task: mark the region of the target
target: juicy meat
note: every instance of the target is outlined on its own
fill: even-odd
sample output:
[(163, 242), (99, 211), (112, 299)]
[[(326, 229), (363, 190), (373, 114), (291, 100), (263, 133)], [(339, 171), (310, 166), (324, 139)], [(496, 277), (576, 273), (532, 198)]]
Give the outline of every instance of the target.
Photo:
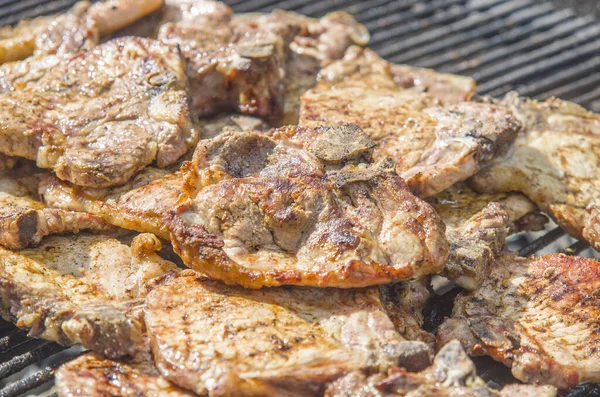
[(4, 153), (37, 161), (39, 167), (53, 169), (59, 178), (84, 186), (105, 187), (124, 183), (148, 164), (155, 162), (160, 168), (172, 164), (194, 144), (197, 138), (189, 113), (184, 65), (178, 51), (153, 40), (128, 37), (113, 40), (59, 63), (33, 84), (28, 85), (19, 90), (0, 94), (0, 114), (4, 114), (0, 128), (0, 138), (5, 142), (0, 149)]
[(116, 230), (100, 218), (87, 213), (61, 210), (48, 207), (38, 199), (36, 191), (40, 175), (20, 176), (17, 171), (9, 173), (0, 173), (0, 245), (13, 249), (19, 249), (39, 244), (43, 237), (53, 234), (62, 233), (75, 233), (87, 229), (99, 232), (107, 232)]
[(149, 363), (139, 363), (135, 364), (113, 361), (92, 353), (88, 353), (64, 364), (59, 367), (55, 375), (56, 388), (59, 396), (64, 397), (192, 397), (196, 394), (181, 389), (160, 376), (154, 366)]
[[(157, 38), (166, 43), (179, 45), (186, 59), (194, 107), (201, 116), (213, 114), (220, 109), (238, 110), (243, 113), (274, 118), (282, 117), (286, 92), (299, 96), (303, 88), (289, 88), (286, 80), (306, 88), (313, 84), (297, 73), (297, 65), (292, 63), (294, 72), (287, 76), (289, 53), (306, 53), (308, 57), (317, 58), (319, 68), (322, 61), (339, 58), (350, 44), (366, 44), (369, 35), (363, 27), (346, 14), (334, 13), (319, 20), (308, 18), (294, 13), (277, 10), (268, 14), (252, 14), (233, 16), (231, 10), (221, 3), (204, 0), (178, 1), (167, 6), (165, 20), (169, 21), (161, 26)], [(307, 66), (315, 77), (317, 72), (311, 63)], [(298, 57), (293, 56), (294, 61), (299, 61)]]
[(378, 145), (375, 154), (376, 158), (391, 157), (397, 164), (397, 171), (417, 196), (431, 196), (444, 190), (455, 183), (466, 179), (478, 171), (482, 165), (506, 151), (515, 138), (520, 125), (505, 107), (485, 103), (465, 102), (445, 105), (432, 95), (409, 89), (398, 89), (383, 66), (361, 60), (346, 59), (339, 62), (358, 62), (358, 66), (366, 63), (366, 70), (349, 68), (347, 76), (338, 74), (340, 67), (335, 63), (321, 72), (321, 80), (317, 86), (303, 95), (301, 100), (300, 125), (311, 127), (341, 123), (357, 123)]
[(600, 263), (591, 259), (554, 254), (540, 257), (520, 258), (509, 255), (497, 261), (490, 275), (476, 291), (459, 295), (456, 301), (452, 318), (448, 319), (438, 330), (439, 343), (444, 343), (455, 338), (459, 339), (471, 355), (488, 355), (510, 367), (515, 377), (527, 383), (544, 383), (567, 389), (586, 381), (596, 382), (600, 381), (600, 293)]
[(351, 124), (336, 127), (311, 129), (287, 127), (270, 132), (271, 137), (255, 133), (227, 134), (199, 143), (187, 173), (190, 198), (169, 214), (168, 224), (174, 249), (188, 266), (218, 279), (254, 288), (287, 284), (346, 287), (359, 287), (415, 278), (440, 271), (446, 259), (447, 251), (443, 225), (430, 206), (412, 195), (402, 180), (393, 172), (394, 164), (388, 160), (372, 163), (368, 161), (373, 143), (360, 129)]
[(27, 58), (32, 55), (38, 56), (52, 54), (73, 54), (83, 49), (90, 48), (97, 44), (99, 39), (108, 35), (159, 8), (163, 2), (159, 0), (109, 0), (92, 4), (87, 1), (80, 1), (64, 14), (40, 17), (30, 20), (22, 20), (14, 27), (3, 27), (0, 31), (0, 63), (16, 61)]
[(368, 377), (360, 372), (353, 372), (329, 385), (324, 397), (453, 397), (457, 396), (472, 397), (523, 397), (527, 396), (548, 397), (556, 397), (556, 389), (551, 386), (508, 385), (498, 392), (487, 387), (484, 380), (477, 376), (474, 363), (470, 360), (458, 341), (455, 340), (444, 346), (434, 358), (432, 366), (418, 373), (411, 373), (402, 368), (391, 369), (387, 375), (379, 374)]
[(600, 249), (600, 235), (597, 221), (600, 203), (600, 183), (597, 176), (600, 165), (600, 115), (590, 112), (575, 104), (556, 99), (540, 102), (520, 97), (515, 93), (510, 93), (502, 100), (502, 104), (509, 108), (522, 123), (523, 128), (511, 150), (503, 157), (497, 159), (473, 178), (472, 185), (477, 191), (488, 192), (520, 191), (526, 195), (555, 220), (557, 224), (574, 237), (585, 239), (595, 247)]
[(130, 247), (113, 238), (100, 235), (82, 235), (62, 237), (53, 236), (45, 239), (38, 248), (30, 248), (15, 252), (0, 248), (0, 290), (1, 302), (0, 313), (5, 320), (12, 321), (20, 327), (29, 329), (29, 335), (55, 341), (64, 345), (79, 343), (84, 347), (109, 357), (142, 356), (148, 351), (143, 333), (144, 329), (142, 314), (144, 298), (148, 291), (177, 272), (177, 266), (160, 258), (155, 252), (162, 247), (154, 235), (143, 234), (136, 237)]
[[(180, 170), (179, 163), (167, 168), (161, 169), (151, 166), (147, 167), (125, 184), (121, 186), (103, 189), (99, 188), (79, 187), (50, 175), (43, 179), (40, 189), (46, 203), (52, 207), (72, 211), (84, 211), (104, 219), (107, 223), (135, 231), (152, 233), (168, 241), (170, 236), (165, 223), (164, 217), (167, 212), (177, 206), (184, 194), (184, 176)], [(227, 114), (223, 114), (211, 119), (202, 119), (200, 125), (203, 136), (215, 136), (222, 132), (234, 133), (244, 131), (248, 129), (267, 129), (266, 125), (259, 119), (253, 117)]]
[(161, 375), (172, 382), (201, 395), (288, 396), (316, 396), (323, 392), (325, 384), (349, 371), (358, 369), (383, 370), (400, 363), (410, 366), (414, 361), (413, 355), (420, 356), (429, 349), (422, 343), (403, 340), (385, 313), (377, 288), (354, 290), (289, 287), (252, 290), (222, 284), (188, 270), (175, 279), (148, 294), (145, 316), (155, 361)]
[(447, 227), (446, 235), (450, 245), (450, 252), (448, 261), (443, 275), (465, 289), (474, 290), (486, 279), (497, 257), (506, 250), (506, 237), (512, 232), (524, 230), (542, 230), (548, 218), (540, 214), (535, 204), (519, 193), (489, 194), (478, 194), (463, 184), (457, 184), (428, 200), (441, 217)]

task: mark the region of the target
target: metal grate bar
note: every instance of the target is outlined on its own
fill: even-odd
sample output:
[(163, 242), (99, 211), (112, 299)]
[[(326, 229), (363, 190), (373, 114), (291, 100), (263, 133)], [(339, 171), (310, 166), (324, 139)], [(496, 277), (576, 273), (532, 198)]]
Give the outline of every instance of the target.
[(547, 246), (561, 237), (565, 235), (565, 233), (560, 227), (556, 227), (543, 236), (535, 240), (527, 246), (519, 250), (518, 254), (523, 257), (527, 257)]
[(33, 339), (32, 342), (36, 342), (36, 347), (29, 350), (25, 353), (16, 356), (7, 361), (2, 362), (0, 365), (0, 379), (11, 375), (36, 362), (66, 349), (66, 348), (54, 342), (51, 342), (39, 339)]
[(1, 339), (0, 337), (0, 355), (7, 352), (28, 340), (27, 335), (27, 331), (18, 328), (14, 328), (9, 329)]
[(587, 242), (583, 241), (577, 241), (564, 250), (564, 253), (570, 255), (577, 255), (579, 254), (586, 249), (590, 247), (590, 246)]
[(11, 25), (16, 23), (25, 18), (35, 17), (41, 15), (49, 15), (63, 11), (71, 7), (77, 0), (58, 0), (50, 2), (43, 0), (31, 0), (29, 1), (20, 1), (15, 5), (0, 8), (0, 25)]
[(574, 97), (580, 93), (588, 90), (592, 86), (596, 86), (600, 85), (600, 73), (594, 73), (582, 78), (580, 78), (569, 84), (552, 89), (545, 90), (542, 94), (536, 95), (536, 99), (546, 99), (553, 96), (558, 97), (565, 98), (569, 99)]
[[(600, 99), (600, 86), (597, 85), (595, 89), (579, 96), (575, 98), (574, 99), (575, 102), (580, 103), (587, 103), (592, 102), (598, 99)], [(600, 69), (600, 63), (596, 63), (597, 67), (596, 70)]]
[(255, 0), (249, 1), (239, 3), (234, 9), (237, 12), (255, 12), (277, 3), (280, 0)]
[[(528, 7), (534, 7), (530, 12), (534, 10), (538, 12), (533, 15), (539, 15), (540, 11), (545, 12), (551, 11), (553, 7), (547, 4), (535, 7), (532, 3), (519, 1), (520, 2), (511, 2), (490, 10), (485, 13), (477, 13), (469, 15), (466, 19), (432, 30), (422, 35), (417, 36), (410, 40), (409, 44), (405, 44), (404, 49), (408, 49), (414, 47), (419, 47), (394, 57), (394, 61), (404, 63), (418, 59), (424, 56), (451, 48), (455, 48), (455, 46), (472, 40), (477, 40), (486, 35), (488, 35), (504, 28), (509, 24), (516, 23), (508, 19), (495, 20), (505, 15), (510, 14)], [(519, 13), (520, 19), (531, 18), (526, 11)]]
[[(382, 18), (390, 17), (390, 15), (402, 13), (407, 15), (415, 11), (406, 11), (407, 9), (414, 8), (418, 4), (418, 0), (403, 0), (401, 1), (394, 1), (384, 6), (364, 10), (356, 14), (355, 16), (361, 23), (366, 24), (367, 28), (375, 23), (368, 24), (370, 21), (374, 21), (378, 22)], [(461, 0), (457, 0), (450, 3), (457, 3)]]

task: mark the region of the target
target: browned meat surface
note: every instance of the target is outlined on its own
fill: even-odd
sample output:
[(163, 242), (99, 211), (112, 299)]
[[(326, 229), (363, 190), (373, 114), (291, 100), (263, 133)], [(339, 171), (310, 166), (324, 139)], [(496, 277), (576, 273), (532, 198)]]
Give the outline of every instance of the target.
[(287, 127), (270, 132), (271, 137), (256, 133), (227, 134), (199, 143), (188, 172), (189, 199), (170, 214), (168, 225), (175, 250), (187, 265), (215, 278), (253, 288), (286, 284), (349, 287), (365, 286), (416, 278), (441, 271), (447, 257), (447, 247), (443, 227), (437, 215), (428, 204), (412, 195), (403, 181), (393, 172), (394, 164), (389, 159), (374, 163), (369, 161), (373, 143), (360, 129), (351, 124), (327, 128), (312, 129)]
[(152, 40), (131, 37), (115, 39), (71, 58), (54, 66), (39, 80), (19, 90), (0, 94), (0, 112), (3, 116), (0, 126), (0, 137), (4, 143), (0, 148), (3, 153), (35, 160), (39, 167), (53, 169), (59, 178), (84, 186), (105, 187), (124, 183), (147, 165), (154, 162), (161, 168), (176, 162), (196, 141), (197, 135), (189, 114), (184, 65), (178, 51)]
[(92, 353), (88, 353), (59, 367), (55, 374), (56, 389), (60, 397), (192, 397), (197, 395), (175, 386), (159, 375), (157, 370), (152, 364), (146, 363), (135, 364), (113, 361)]
[(507, 109), (501, 106), (471, 102), (461, 102), (454, 104), (444, 104), (432, 94), (410, 89), (399, 89), (392, 73), (390, 63), (372, 58), (377, 56), (365, 50), (357, 57), (349, 56), (320, 71), (320, 83), (303, 95), (301, 100), (300, 125), (312, 127), (342, 123), (357, 123), (378, 145), (375, 153), (377, 158), (390, 157), (397, 163), (397, 171), (406, 181), (415, 194), (426, 197), (441, 192), (455, 183), (466, 179), (478, 171), (482, 165), (506, 151), (515, 138), (520, 125)]
[(499, 392), (486, 387), (485, 381), (477, 376), (474, 363), (470, 360), (456, 339), (444, 346), (434, 358), (432, 366), (418, 373), (411, 373), (402, 368), (391, 369), (387, 375), (379, 374), (368, 377), (360, 372), (353, 372), (329, 385), (325, 393), (325, 397), (453, 397), (459, 396), (470, 397), (556, 397), (556, 389), (551, 386), (507, 385)]
[(83, 49), (90, 48), (97, 44), (99, 39), (108, 35), (159, 8), (162, 4), (162, 0), (109, 0), (92, 4), (87, 1), (81, 1), (77, 3), (66, 13), (53, 16), (44, 16), (29, 20), (23, 20), (13, 27), (6, 26), (0, 29), (0, 63), (18, 61), (32, 55), (39, 56), (51, 54), (73, 54)]
[[(252, 14), (232, 16), (232, 11), (224, 4), (206, 0), (168, 2), (164, 18), (167, 22), (162, 25), (158, 34), (158, 39), (166, 43), (179, 45), (187, 61), (194, 107), (201, 116), (213, 114), (220, 109), (230, 109), (253, 115), (277, 118), (294, 111), (294, 103), (285, 105), (285, 98), (288, 93), (292, 97), (298, 96), (312, 85), (322, 62), (341, 57), (345, 49), (352, 44), (364, 45), (368, 40), (368, 32), (349, 15), (341, 13), (334, 13), (317, 20), (289, 12), (278, 10), (268, 14)], [(292, 61), (288, 77), (288, 58)]]
[(100, 235), (93, 236), (82, 234), (68, 237), (48, 237), (37, 247), (14, 252), (0, 248), (0, 313), (4, 319), (14, 322), (17, 326), (29, 329), (29, 335), (55, 341), (65, 345), (80, 343), (85, 347), (109, 357), (135, 356), (143, 357), (147, 352), (142, 315), (144, 298), (150, 289), (176, 273), (179, 269), (172, 263), (161, 259), (155, 252), (162, 247), (156, 236), (148, 234), (139, 235), (133, 241), (130, 247), (113, 238)]
[(0, 172), (8, 170), (12, 168), (13, 168), (17, 161), (17, 159), (13, 157), (4, 155), (0, 153)]
[(62, 233), (75, 233), (87, 229), (99, 232), (108, 232), (117, 230), (98, 217), (87, 213), (68, 211), (48, 207), (39, 200), (36, 190), (42, 173), (30, 175), (23, 175), (17, 170), (9, 172), (0, 173), (0, 245), (13, 249), (18, 249), (39, 244), (43, 237), (53, 234)]
[(518, 193), (478, 194), (462, 183), (460, 183), (427, 200), (440, 215), (447, 227), (446, 235), (450, 245), (450, 253), (444, 275), (461, 287), (471, 290), (476, 289), (486, 278), (496, 258), (506, 250), (505, 241), (507, 236), (513, 232), (524, 230), (542, 230), (547, 220), (545, 216), (539, 213), (537, 206), (524, 196)]
[[(403, 340), (386, 314), (377, 288), (359, 289), (321, 289), (294, 287), (270, 288), (255, 290), (234, 286), (227, 286), (188, 270), (175, 279), (154, 290), (148, 295), (145, 316), (155, 361), (161, 375), (172, 382), (201, 395), (286, 396), (314, 396), (322, 394), (325, 384), (349, 371), (362, 369), (383, 371), (399, 363), (420, 370), (414, 357), (420, 357), (429, 349), (422, 343)], [(425, 366), (430, 362), (426, 355)]]
[(490, 192), (521, 191), (550, 216), (566, 231), (575, 237), (585, 239), (597, 248), (600, 248), (600, 229), (597, 222), (600, 202), (600, 183), (596, 173), (600, 168), (600, 115), (590, 112), (575, 104), (556, 99), (540, 102), (520, 97), (515, 93), (510, 93), (502, 100), (502, 104), (508, 107), (523, 124), (523, 129), (514, 145), (506, 155), (493, 161), (490, 165), (473, 178), (472, 185), (477, 191)]
[(438, 329), (438, 339), (442, 344), (454, 338), (459, 339), (471, 355), (488, 355), (512, 368), (513, 376), (527, 383), (551, 384), (562, 389), (567, 389), (586, 381), (598, 382), (600, 378), (600, 340), (598, 332), (600, 326), (600, 263), (591, 259), (554, 254), (540, 257), (522, 258), (509, 256), (497, 261), (490, 275), (476, 291), (460, 295), (455, 303), (453, 316)]
[[(84, 211), (104, 219), (107, 223), (127, 229), (154, 234), (168, 240), (170, 235), (166, 227), (164, 217), (167, 212), (177, 206), (184, 193), (184, 177), (180, 170), (179, 163), (170, 167), (162, 169), (151, 166), (146, 168), (124, 185), (106, 189), (79, 187), (50, 175), (43, 179), (40, 189), (46, 203), (51, 207), (72, 211)], [(261, 129), (266, 130), (267, 126), (259, 119), (253, 117), (227, 114), (223, 114), (211, 119), (203, 119), (200, 123), (202, 135), (215, 136), (222, 132), (234, 133), (249, 130)]]

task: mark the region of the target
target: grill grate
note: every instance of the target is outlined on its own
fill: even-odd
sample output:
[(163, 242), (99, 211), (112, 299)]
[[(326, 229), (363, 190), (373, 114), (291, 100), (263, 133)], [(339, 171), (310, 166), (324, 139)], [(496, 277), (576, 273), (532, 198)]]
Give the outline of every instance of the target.
[[(465, 74), (473, 77), (478, 81), (480, 94), (501, 95), (514, 88), (526, 95), (541, 99), (555, 95), (578, 103), (595, 111), (600, 111), (600, 22), (591, 15), (581, 16), (571, 9), (558, 9), (548, 2), (532, 0), (322, 0), (316, 3), (303, 0), (225, 0), (237, 12), (267, 12), (280, 8), (318, 17), (335, 10), (342, 10), (352, 14), (370, 30), (372, 37), (370, 46), (390, 61), (437, 69), (443, 72)], [(54, 368), (75, 356), (80, 352), (48, 341), (28, 339), (25, 331), (17, 329), (11, 324), (0, 320), (0, 388), (0, 397), (18, 396), (52, 382)], [(569, 238), (559, 227), (540, 233), (521, 234), (510, 238), (509, 247), (524, 256), (558, 250), (572, 255), (584, 253), (595, 255), (586, 243)], [(24, 18), (60, 12), (74, 4), (76, 0), (0, 0), (0, 25), (13, 24)], [(585, 385), (576, 389), (569, 396), (600, 395), (599, 385)], [(32, 363), (43, 369), (31, 374)], [(11, 382), (16, 376), (22, 379)], [(447, 294), (456, 294), (455, 289)]]

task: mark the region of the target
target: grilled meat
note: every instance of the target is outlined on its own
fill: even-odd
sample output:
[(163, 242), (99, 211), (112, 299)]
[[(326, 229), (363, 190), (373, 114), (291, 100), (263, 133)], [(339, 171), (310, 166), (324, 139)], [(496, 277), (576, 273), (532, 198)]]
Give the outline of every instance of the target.
[(596, 177), (596, 170), (600, 169), (600, 116), (571, 103), (556, 99), (540, 102), (520, 97), (515, 93), (509, 93), (501, 102), (511, 110), (523, 124), (523, 129), (514, 145), (506, 155), (493, 161), (490, 165), (473, 178), (472, 185), (477, 191), (488, 192), (521, 191), (539, 206), (541, 210), (548, 214), (566, 231), (575, 237), (585, 239), (597, 248), (600, 248), (600, 236), (597, 230), (598, 207), (600, 203), (600, 184)]
[(448, 319), (438, 330), (438, 337), (441, 344), (455, 338), (460, 340), (469, 353), (475, 355), (488, 355), (510, 367), (514, 376), (527, 383), (547, 383), (562, 389), (573, 387), (580, 382), (600, 380), (600, 293), (600, 263), (592, 259), (573, 257), (560, 254), (538, 257), (520, 258), (510, 255), (496, 261), (490, 275), (476, 291), (459, 295), (456, 301), (452, 318)]
[[(275, 118), (281, 117), (283, 112), (294, 112), (293, 105), (284, 105), (284, 95), (298, 96), (312, 85), (322, 62), (341, 57), (345, 49), (351, 44), (366, 44), (368, 37), (366, 30), (351, 17), (341, 13), (334, 13), (317, 20), (289, 12), (277, 10), (268, 14), (253, 14), (234, 16), (229, 8), (221, 3), (205, 0), (173, 1), (165, 13), (165, 20), (172, 21), (162, 24), (157, 38), (166, 43), (179, 45), (187, 61), (194, 107), (200, 115), (209, 115), (220, 109), (230, 109), (249, 114)], [(290, 53), (306, 54), (306, 58), (301, 56), (293, 56), (291, 76), (286, 73)], [(312, 77), (305, 77), (299, 68), (309, 73)]]
[(75, 233), (87, 229), (99, 232), (107, 232), (117, 230), (106, 223), (100, 218), (87, 213), (48, 208), (38, 199), (36, 191), (40, 177), (40, 173), (27, 176), (21, 174), (16, 170), (11, 172), (0, 173), (0, 245), (13, 249), (18, 249), (39, 244), (43, 237), (53, 234), (70, 232)]
[(0, 153), (0, 172), (8, 170), (12, 168), (13, 168), (17, 161), (17, 159), (13, 157), (4, 155)]
[(477, 376), (474, 363), (470, 360), (458, 341), (454, 340), (440, 350), (433, 361), (433, 365), (418, 373), (412, 373), (400, 368), (390, 370), (387, 376), (380, 374), (367, 377), (362, 372), (353, 372), (332, 383), (326, 390), (325, 397), (445, 397), (463, 396), (468, 397), (524, 397), (528, 396), (545, 397), (556, 397), (556, 389), (551, 386), (509, 385), (498, 392), (486, 387), (484, 380)]
[(161, 0), (109, 0), (92, 4), (87, 1), (81, 1), (75, 4), (68, 12), (59, 15), (39, 17), (31, 20), (22, 20), (14, 27), (3, 27), (0, 31), (0, 63), (16, 61), (27, 58), (32, 55), (39, 56), (51, 54), (73, 54), (83, 49), (88, 49), (96, 45), (99, 39), (108, 35), (159, 8), (162, 4)]
[[(519, 125), (509, 111), (500, 106), (471, 102), (444, 105), (433, 96), (410, 89), (399, 90), (389, 70), (391, 66), (386, 62), (373, 62), (369, 59), (375, 54), (364, 51), (361, 57), (344, 59), (341, 66), (335, 63), (321, 72), (319, 84), (303, 95), (301, 100), (300, 125), (313, 127), (344, 122), (357, 124), (373, 139), (379, 144), (375, 152), (377, 158), (390, 157), (396, 161), (398, 174), (404, 178), (415, 194), (426, 197), (439, 193), (455, 183), (466, 179), (479, 170), (482, 165), (506, 150), (515, 138)], [(352, 63), (347, 68), (343, 63)], [(345, 76), (340, 70), (349, 72)]]
[[(154, 234), (168, 240), (170, 236), (163, 218), (166, 213), (177, 205), (184, 194), (184, 175), (179, 171), (180, 165), (176, 164), (163, 169), (151, 166), (146, 168), (124, 185), (106, 189), (79, 187), (50, 175), (43, 179), (40, 189), (46, 203), (51, 207), (72, 211), (84, 211), (95, 215), (114, 225), (127, 229)], [(267, 129), (266, 125), (259, 119), (248, 116), (226, 114), (210, 119), (201, 120), (200, 125), (203, 136), (215, 136), (222, 132), (234, 133), (249, 130)]]
[(187, 188), (191, 199), (183, 203), (169, 214), (168, 225), (174, 249), (188, 266), (218, 279), (254, 288), (287, 284), (346, 287), (357, 287), (415, 278), (440, 271), (446, 259), (447, 251), (443, 225), (431, 207), (411, 194), (402, 180), (393, 172), (394, 162), (384, 160), (375, 164), (368, 161), (374, 143), (357, 127), (350, 124), (335, 127), (311, 129), (292, 127), (281, 128), (270, 133), (271, 137), (256, 133), (227, 134), (199, 143), (189, 168)]
[(17, 326), (29, 329), (29, 335), (55, 341), (65, 345), (80, 343), (86, 348), (112, 358), (126, 356), (143, 357), (147, 349), (143, 333), (144, 329), (142, 314), (144, 298), (150, 289), (176, 273), (178, 269), (173, 263), (161, 259), (155, 252), (162, 247), (156, 236), (148, 234), (139, 235), (133, 241), (130, 247), (113, 238), (101, 235), (81, 235), (65, 237), (49, 236), (36, 248), (30, 248), (15, 252), (0, 248), (0, 313), (4, 319), (15, 322)]
[(156, 364), (162, 376), (174, 383), (201, 395), (288, 396), (312, 396), (321, 394), (325, 384), (348, 371), (357, 369), (384, 370), (399, 363), (419, 370), (417, 358), (430, 351), (424, 343), (403, 340), (386, 314), (377, 288), (354, 290), (289, 287), (251, 290), (210, 280), (190, 270), (186, 270), (178, 277), (148, 294), (145, 317)]
[(506, 238), (511, 232), (525, 230), (542, 230), (548, 218), (539, 213), (535, 204), (519, 193), (491, 194), (477, 194), (464, 184), (460, 183), (433, 197), (428, 200), (441, 217), (447, 227), (446, 235), (450, 245), (450, 252), (448, 261), (443, 275), (465, 289), (474, 290), (486, 279), (495, 260), (506, 249), (505, 242)]
[(35, 83), (18, 90), (0, 94), (0, 113), (4, 115), (0, 130), (0, 136), (5, 143), (0, 150), (6, 154), (36, 160), (39, 167), (53, 169), (59, 178), (84, 186), (105, 187), (124, 183), (144, 167), (155, 161), (160, 168), (173, 163), (195, 143), (197, 134), (190, 119), (183, 62), (177, 50), (151, 40), (138, 38), (118, 38), (57, 64)]
[(135, 364), (113, 361), (92, 353), (88, 353), (59, 367), (55, 376), (56, 388), (59, 396), (64, 397), (192, 397), (196, 394), (178, 388), (159, 375), (153, 364), (149, 363), (139, 363)]

